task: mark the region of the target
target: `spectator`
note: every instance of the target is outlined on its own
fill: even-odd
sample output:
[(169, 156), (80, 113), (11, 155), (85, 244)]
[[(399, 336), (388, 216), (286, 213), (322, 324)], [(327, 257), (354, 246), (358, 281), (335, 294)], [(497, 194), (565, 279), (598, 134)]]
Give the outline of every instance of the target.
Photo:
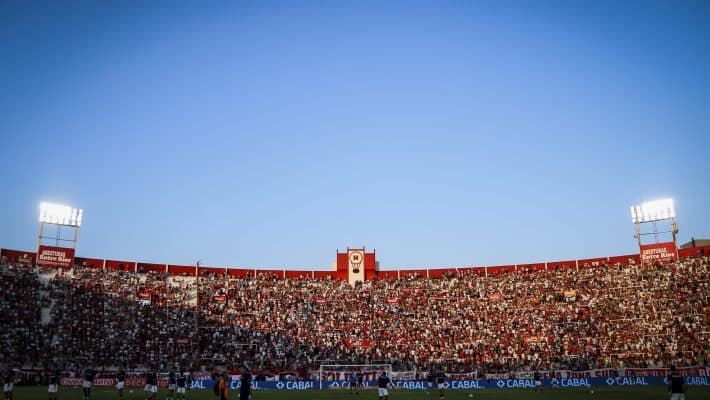
[[(308, 378), (323, 363), (359, 364), (374, 362), (392, 363), (395, 370), (422, 370), (432, 363), (440, 363), (449, 375), (526, 373), (555, 370), (703, 365), (707, 362), (708, 303), (710, 296), (707, 256), (647, 268), (636, 265), (605, 265), (508, 272), (480, 276), (478, 269), (462, 269), (455, 273), (430, 278), (404, 273), (400, 279), (376, 279), (351, 287), (347, 282), (329, 278), (280, 279), (274, 275), (260, 274), (238, 277), (209, 273), (195, 277), (170, 277), (154, 272), (137, 273), (76, 267), (73, 271), (40, 270), (40, 276), (27, 264), (0, 263), (0, 281), (7, 290), (0, 291), (0, 316), (6, 323), (0, 334), (0, 364), (46, 368), (55, 363), (63, 370), (75, 370), (89, 364), (103, 370), (121, 365), (171, 365), (196, 369), (200, 365), (250, 364), (260, 371), (289, 370)], [(51, 310), (46, 321), (41, 321), (42, 306)]]

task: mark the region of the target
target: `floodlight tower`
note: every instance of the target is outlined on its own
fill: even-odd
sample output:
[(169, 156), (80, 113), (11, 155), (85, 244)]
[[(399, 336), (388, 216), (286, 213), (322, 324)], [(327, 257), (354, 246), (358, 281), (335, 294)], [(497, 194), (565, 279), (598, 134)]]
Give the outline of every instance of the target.
[[(47, 265), (67, 267), (71, 268), (73, 264), (74, 252), (76, 248), (79, 228), (81, 225), (83, 217), (83, 210), (64, 205), (46, 202), (41, 202), (40, 206), (37, 260), (38, 265)], [(56, 226), (56, 233), (52, 236), (44, 236), (46, 223), (47, 224)], [(67, 228), (74, 231), (71, 239), (62, 238), (62, 230)], [(46, 246), (42, 242), (53, 241), (55, 246)], [(71, 249), (60, 245), (66, 242), (71, 242)]]
[[(677, 242), (678, 226), (675, 218), (674, 201), (670, 198), (647, 202), (630, 207), (632, 220), (634, 227), (634, 236), (638, 241), (642, 263), (657, 261), (662, 261), (666, 262), (677, 258)], [(673, 236), (671, 241), (661, 241), (661, 236), (666, 236), (669, 234)], [(667, 227), (663, 230), (659, 230), (658, 223), (665, 223)], [(643, 231), (641, 227), (650, 225), (650, 230)], [(647, 240), (644, 244), (644, 239), (652, 236), (652, 240)]]

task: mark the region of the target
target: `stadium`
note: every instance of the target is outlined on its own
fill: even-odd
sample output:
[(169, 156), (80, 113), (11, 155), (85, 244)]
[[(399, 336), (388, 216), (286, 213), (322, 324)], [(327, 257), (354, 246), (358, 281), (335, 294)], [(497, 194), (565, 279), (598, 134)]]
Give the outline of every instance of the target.
[[(693, 392), (708, 396), (708, 331), (710, 246), (675, 247), (675, 213), (671, 200), (631, 207), (641, 253), (588, 259), (551, 261), (517, 265), (397, 270), (380, 269), (375, 253), (359, 247), (337, 253), (333, 271), (273, 270), (187, 266), (77, 257), (73, 256), (83, 211), (50, 203), (41, 204), (38, 252), (2, 249), (1, 275), (3, 286), (2, 362), (5, 381), (17, 383), (19, 392), (32, 390), (33, 385), (47, 385), (51, 375), (59, 378), (60, 391), (78, 391), (90, 369), (95, 398), (114, 398), (118, 371), (125, 371), (126, 398), (141, 398), (148, 371), (157, 373), (159, 391), (168, 391), (170, 370), (188, 376), (189, 398), (206, 398), (220, 373), (228, 372), (230, 388), (239, 391), (245, 366), (253, 376), (254, 398), (352, 398), (354, 390), (366, 394), (384, 370), (391, 379), (394, 398), (452, 398), (498, 396), (498, 392), (544, 398), (586, 398), (595, 391), (606, 398), (654, 398), (649, 388), (666, 385), (670, 365), (674, 365)], [(658, 238), (657, 224), (665, 221), (673, 229), (671, 242), (642, 244), (642, 225), (651, 223)], [(44, 236), (51, 225), (74, 233), (64, 240), (60, 234)], [(360, 384), (350, 388), (356, 374)], [(67, 240), (70, 247), (57, 246)]]
[(0, 379), (5, 400), (327, 400), (350, 399), (405, 400), (531, 399), (550, 400), (710, 400), (710, 185), (705, 173), (710, 170), (710, 1), (440, 0), (79, 1), (0, 0)]

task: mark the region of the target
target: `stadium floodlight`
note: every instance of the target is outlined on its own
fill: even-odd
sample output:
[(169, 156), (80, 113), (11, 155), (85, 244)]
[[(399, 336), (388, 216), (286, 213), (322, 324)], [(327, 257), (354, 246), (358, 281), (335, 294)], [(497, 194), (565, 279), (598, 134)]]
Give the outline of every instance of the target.
[(83, 210), (70, 207), (65, 205), (47, 202), (41, 202), (40, 209), (39, 222), (74, 227), (80, 227), (83, 219)]
[(661, 199), (643, 203), (642, 204), (630, 207), (631, 211), (632, 223), (637, 224), (675, 218), (675, 213), (673, 199), (668, 198), (666, 199)]

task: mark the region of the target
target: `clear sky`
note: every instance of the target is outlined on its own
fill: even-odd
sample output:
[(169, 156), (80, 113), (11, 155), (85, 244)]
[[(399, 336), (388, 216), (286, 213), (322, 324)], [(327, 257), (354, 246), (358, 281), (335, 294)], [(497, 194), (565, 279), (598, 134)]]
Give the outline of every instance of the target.
[(36, 246), (40, 200), (68, 203), (86, 210), (77, 251), (78, 256), (183, 264), (295, 267), (330, 266), (337, 249), (363, 246), (376, 249), (382, 267), (461, 266), (508, 264), (636, 253), (629, 210), (631, 204), (662, 197), (675, 197), (681, 242), (710, 235), (710, 3), (706, 1), (259, 1), (34, 1), (0, 0), (0, 247), (31, 250)]

